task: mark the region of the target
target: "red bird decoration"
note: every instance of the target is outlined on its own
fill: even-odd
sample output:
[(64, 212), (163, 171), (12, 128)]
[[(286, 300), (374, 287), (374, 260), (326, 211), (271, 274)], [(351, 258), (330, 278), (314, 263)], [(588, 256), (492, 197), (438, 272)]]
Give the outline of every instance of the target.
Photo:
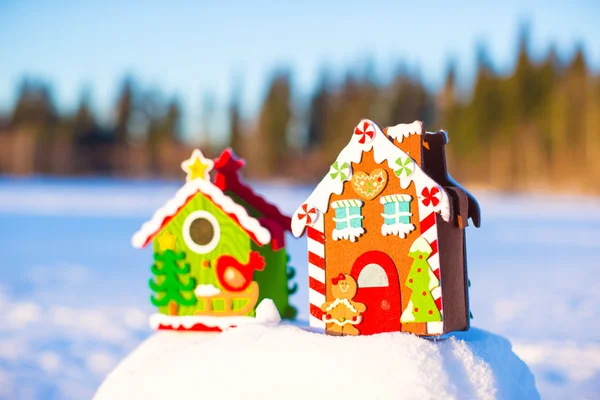
[(253, 250), (250, 254), (248, 263), (242, 264), (232, 256), (228, 255), (219, 256), (216, 261), (216, 271), (217, 277), (222, 287), (228, 291), (237, 292), (243, 291), (249, 286), (253, 279), (253, 274), (254, 270), (263, 271), (265, 264), (265, 259), (257, 252)]

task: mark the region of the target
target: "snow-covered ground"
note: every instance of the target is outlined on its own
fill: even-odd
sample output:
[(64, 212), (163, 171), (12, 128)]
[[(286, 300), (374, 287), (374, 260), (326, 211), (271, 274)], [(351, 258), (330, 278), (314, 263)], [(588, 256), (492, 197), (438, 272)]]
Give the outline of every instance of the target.
[(400, 333), (341, 338), (307, 332), (293, 326), (266, 327), (256, 324), (232, 329), (220, 335), (202, 333), (180, 334), (173, 332), (159, 332), (146, 341), (112, 372), (100, 388), (94, 400), (123, 400), (134, 399), (157, 400), (172, 398), (269, 400), (281, 399), (294, 400), (339, 398), (349, 400), (400, 398), (406, 400), (425, 400), (429, 399), (460, 400), (464, 399), (481, 400), (539, 400), (532, 373), (527, 367), (511, 350), (510, 344), (506, 339), (475, 328), (444, 341), (435, 342)]
[[(0, 185), (0, 399), (89, 399), (107, 373), (127, 354), (151, 334), (146, 317), (152, 312), (147, 284), (151, 259), (151, 250), (138, 251), (130, 247), (130, 237), (153, 212), (181, 186), (179, 182), (98, 180), (16, 179), (2, 178)], [(477, 194), (483, 210), (483, 228), (468, 230), (469, 267), (474, 325), (509, 338), (517, 355), (527, 362), (536, 376), (536, 384), (544, 399), (599, 399), (600, 380), (600, 295), (600, 199), (587, 197), (505, 196), (487, 192)], [(299, 309), (301, 318), (307, 318), (307, 301), (305, 240), (290, 240), (290, 251), (300, 288), (292, 301)], [(311, 188), (279, 184), (259, 185), (258, 189), (291, 213)]]

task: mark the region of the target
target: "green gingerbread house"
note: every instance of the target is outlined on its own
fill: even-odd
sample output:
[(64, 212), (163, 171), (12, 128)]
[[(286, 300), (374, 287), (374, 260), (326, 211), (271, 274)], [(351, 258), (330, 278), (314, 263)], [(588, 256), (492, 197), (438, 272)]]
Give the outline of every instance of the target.
[[(154, 276), (149, 282), (152, 303), (159, 311), (150, 318), (151, 326), (156, 329), (217, 331), (254, 321), (258, 307), (264, 299), (271, 299), (279, 314), (285, 318), (293, 318), (297, 312), (289, 303), (288, 298), (297, 288), (287, 286), (295, 271), (288, 267), (288, 256), (285, 249), (285, 232), (290, 230), (291, 219), (280, 212), (275, 206), (256, 194), (240, 177), (239, 169), (245, 164), (228, 148), (215, 161), (205, 158), (199, 150), (194, 150), (190, 159), (182, 163), (182, 167), (187, 173), (187, 182), (132, 238), (133, 247), (143, 248), (151, 244), (154, 251), (154, 262), (151, 269)], [(214, 183), (209, 174), (216, 170)]]

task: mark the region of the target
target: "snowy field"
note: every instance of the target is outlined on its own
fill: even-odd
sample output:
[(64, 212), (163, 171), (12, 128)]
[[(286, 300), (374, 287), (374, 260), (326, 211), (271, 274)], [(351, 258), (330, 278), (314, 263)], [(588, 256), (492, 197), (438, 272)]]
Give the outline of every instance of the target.
[[(122, 358), (151, 333), (147, 324), (147, 316), (151, 311), (147, 282), (150, 276), (151, 250), (138, 251), (130, 247), (130, 236), (167, 199), (180, 187), (179, 182), (52, 179), (21, 180), (3, 177), (0, 186), (0, 399), (89, 399), (104, 377)], [(523, 197), (503, 196), (490, 193), (476, 193), (481, 203), (483, 217), (481, 229), (469, 228), (468, 233), (469, 267), (474, 325), (509, 338), (516, 353), (528, 363), (535, 375), (538, 388), (545, 399), (598, 399), (600, 395), (600, 309), (597, 302), (600, 298), (600, 198), (531, 196)], [(305, 241), (290, 239), (290, 251), (300, 287), (292, 302), (299, 308), (301, 318), (307, 318), (307, 302)], [(291, 213), (311, 189), (282, 185), (259, 185), (257, 189)]]

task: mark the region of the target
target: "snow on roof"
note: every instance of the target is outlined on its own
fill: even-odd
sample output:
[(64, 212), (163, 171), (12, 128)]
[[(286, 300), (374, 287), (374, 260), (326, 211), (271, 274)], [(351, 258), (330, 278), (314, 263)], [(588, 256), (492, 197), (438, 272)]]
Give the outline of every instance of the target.
[(413, 123), (407, 124), (400, 124), (387, 128), (386, 132), (388, 136), (399, 141), (402, 144), (403, 139), (408, 137), (413, 134), (422, 135), (424, 131), (423, 128), (423, 123), (420, 121), (414, 121)]
[(188, 182), (182, 187), (178, 191), (174, 197), (169, 200), (166, 204), (155, 212), (151, 220), (143, 224), (140, 230), (133, 235), (131, 242), (134, 248), (143, 248), (164, 225), (165, 220), (175, 216), (190, 197), (200, 192), (206, 195), (218, 206), (226, 213), (236, 218), (242, 228), (255, 238), (258, 243), (265, 245), (271, 241), (271, 235), (268, 229), (262, 226), (258, 220), (248, 215), (246, 209), (235, 202), (209, 181), (201, 179), (195, 179)]
[[(302, 236), (307, 224), (307, 219), (313, 225), (317, 218), (307, 217), (307, 209), (312, 211), (313, 207), (321, 213), (326, 213), (329, 207), (329, 199), (332, 194), (342, 194), (344, 187), (344, 182), (350, 180), (352, 175), (351, 163), (357, 164), (361, 162), (363, 153), (373, 150), (375, 163), (381, 164), (386, 161), (388, 166), (394, 171), (395, 176), (399, 179), (401, 188), (406, 189), (414, 181), (419, 200), (427, 208), (439, 213), (445, 221), (450, 221), (450, 204), (448, 195), (441, 187), (420, 168), (418, 164), (390, 140), (373, 121), (365, 119), (359, 122), (349, 143), (339, 154), (329, 173), (320, 182), (312, 193), (296, 211), (292, 219), (292, 233), (297, 237)], [(406, 137), (403, 132), (414, 131), (421, 134), (423, 131), (421, 122), (417, 121), (410, 124), (400, 124), (387, 130), (390, 136), (390, 130), (399, 137)]]

